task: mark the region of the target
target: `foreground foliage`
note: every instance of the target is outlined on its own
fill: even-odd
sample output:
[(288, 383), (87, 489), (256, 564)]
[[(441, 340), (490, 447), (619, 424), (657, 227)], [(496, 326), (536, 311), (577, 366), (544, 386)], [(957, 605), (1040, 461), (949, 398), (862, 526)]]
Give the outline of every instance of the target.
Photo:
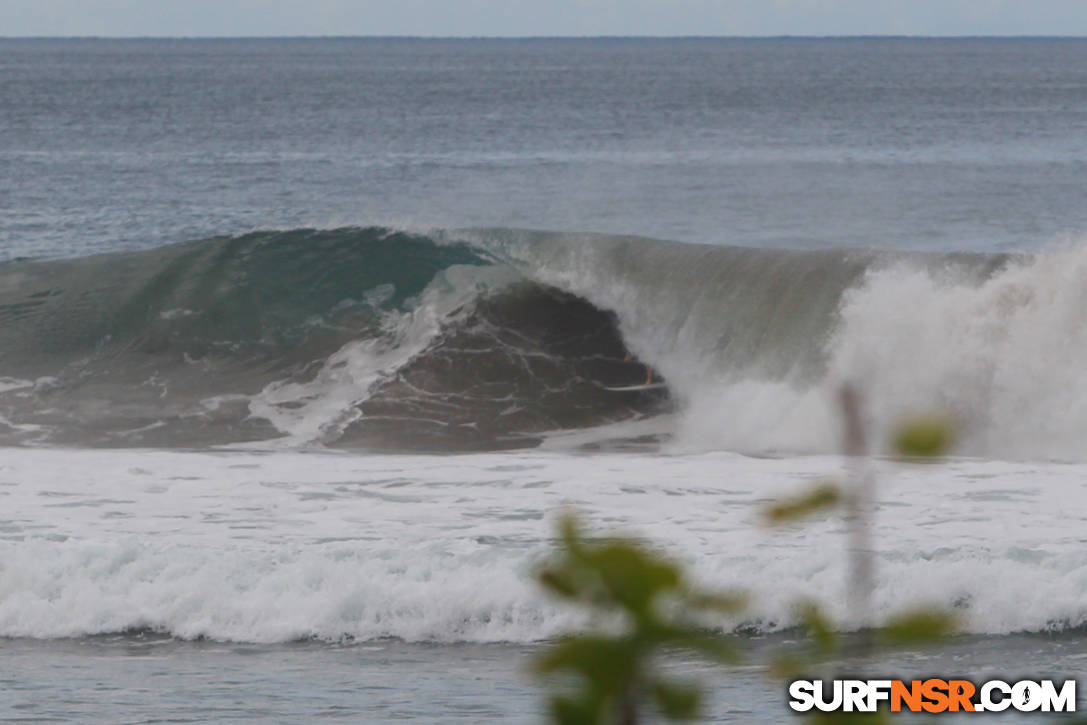
[(708, 617), (734, 614), (742, 610), (745, 598), (735, 594), (703, 591), (690, 586), (681, 568), (641, 542), (630, 538), (586, 539), (573, 515), (566, 515), (560, 523), (561, 545), (554, 558), (538, 574), (540, 584), (554, 595), (589, 608), (603, 620), (595, 633), (562, 638), (536, 661), (537, 671), (546, 674), (562, 673), (573, 676), (573, 691), (551, 697), (550, 706), (555, 722), (570, 725), (608, 724), (631, 725), (637, 721), (639, 709), (647, 699), (668, 720), (690, 720), (699, 716), (702, 705), (701, 691), (691, 684), (671, 680), (657, 673), (652, 661), (668, 653), (693, 652), (719, 662), (735, 663), (736, 651), (727, 638), (711, 633), (700, 624)]
[[(746, 597), (740, 593), (703, 591), (691, 585), (681, 567), (644, 543), (632, 538), (589, 538), (582, 532), (575, 517), (571, 513), (559, 520), (559, 545), (551, 560), (538, 572), (538, 582), (550, 593), (570, 603), (588, 609), (593, 619), (590, 633), (565, 636), (536, 659), (535, 670), (559, 688), (549, 701), (552, 720), (560, 725), (636, 725), (647, 703), (669, 720), (694, 720), (701, 715), (703, 695), (695, 684), (670, 680), (659, 673), (658, 660), (669, 654), (697, 654), (726, 665), (737, 664), (737, 651), (730, 637), (714, 633), (709, 624), (717, 627), (744, 611)], [(922, 608), (898, 614), (870, 627), (865, 616), (856, 617), (853, 636), (840, 635), (841, 629), (815, 602), (804, 600), (795, 604), (804, 637), (800, 646), (774, 654), (769, 674), (782, 680), (807, 677), (832, 662), (880, 649), (939, 641), (955, 632), (956, 618), (943, 610)], [(855, 465), (852, 482), (822, 481), (763, 510), (764, 521), (775, 526), (841, 510), (852, 530), (851, 541), (868, 545), (868, 512), (874, 482), (871, 472)], [(893, 449), (903, 460), (928, 461), (945, 454), (954, 440), (952, 426), (943, 418), (929, 417), (903, 423), (894, 434)], [(867, 454), (856, 393), (842, 390), (847, 456), (860, 462)], [(861, 600), (857, 613), (867, 613), (873, 564), (870, 550), (850, 548), (853, 575), (854, 597)], [(890, 714), (882, 711), (873, 713), (819, 713), (808, 720), (817, 723), (887, 723)]]

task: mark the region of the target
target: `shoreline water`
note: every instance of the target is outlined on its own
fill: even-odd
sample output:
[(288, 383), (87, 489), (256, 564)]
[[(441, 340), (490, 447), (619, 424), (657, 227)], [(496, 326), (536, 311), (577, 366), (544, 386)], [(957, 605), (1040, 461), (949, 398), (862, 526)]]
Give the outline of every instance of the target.
[[(151, 635), (110, 635), (52, 641), (0, 639), (0, 649), (8, 666), (0, 683), (7, 695), (0, 705), (0, 718), (50, 721), (140, 722), (157, 721), (222, 722), (285, 721), (345, 721), (365, 723), (417, 720), (429, 723), (539, 723), (543, 713), (543, 693), (527, 672), (535, 645), (489, 644), (413, 644), (390, 640), (350, 644), (303, 642), (263, 645), (179, 640)], [(1052, 677), (1061, 680), (1081, 671), (1087, 645), (1082, 633), (1061, 635), (1013, 635), (997, 637), (960, 636), (942, 645), (896, 651), (842, 666), (872, 675), (902, 677), (968, 674), (973, 680)], [(794, 723), (798, 717), (786, 707), (786, 685), (771, 678), (762, 662), (790, 638), (787, 634), (744, 641), (747, 664), (728, 669), (693, 660), (670, 662), (664, 668), (671, 675), (700, 681), (707, 694), (706, 723)], [(986, 718), (994, 722), (1018, 722), (1023, 715), (1015, 713), (991, 714)], [(969, 715), (941, 717), (950, 722), (969, 722)], [(1087, 704), (1080, 681), (1078, 710)]]

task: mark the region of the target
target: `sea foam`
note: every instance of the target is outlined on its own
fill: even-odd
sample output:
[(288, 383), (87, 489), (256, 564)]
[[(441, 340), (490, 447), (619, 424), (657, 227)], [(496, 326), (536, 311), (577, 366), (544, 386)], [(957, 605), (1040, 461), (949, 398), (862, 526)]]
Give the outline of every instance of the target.
[[(317, 638), (330, 640), (396, 637), (411, 641), (532, 642), (582, 624), (576, 614), (540, 593), (531, 574), (551, 549), (554, 515), (573, 506), (594, 532), (640, 534), (662, 546), (707, 584), (752, 591), (752, 607), (743, 617), (719, 622), (726, 630), (744, 623), (770, 632), (795, 624), (794, 604), (802, 597), (816, 598), (848, 629), (845, 525), (837, 515), (777, 531), (762, 527), (759, 513), (766, 501), (841, 469), (835, 456), (757, 459), (729, 454), (666, 456), (510, 452), (449, 457), (367, 456), (287, 452), (221, 453), (8, 450), (0, 479), (5, 518), (0, 548), (0, 636), (51, 638), (146, 629), (188, 638), (264, 642)], [(1087, 558), (1080, 541), (1084, 467), (956, 460), (936, 467), (880, 463), (873, 534), (877, 574), (872, 606), (881, 617), (923, 603), (957, 607), (967, 631), (991, 634), (1073, 628), (1086, 622)]]

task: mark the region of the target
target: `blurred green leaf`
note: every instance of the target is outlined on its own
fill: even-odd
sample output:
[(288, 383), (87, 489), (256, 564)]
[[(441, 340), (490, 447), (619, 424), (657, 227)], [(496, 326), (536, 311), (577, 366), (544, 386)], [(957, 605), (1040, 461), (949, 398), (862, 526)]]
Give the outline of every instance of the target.
[(583, 582), (581, 582), (568, 571), (563, 569), (549, 567), (541, 570), (537, 576), (538, 582), (551, 593), (566, 598), (577, 598), (582, 595)]
[(895, 429), (892, 442), (894, 450), (898, 455), (909, 458), (934, 458), (944, 456), (954, 444), (955, 428), (951, 420), (947, 416), (931, 415), (911, 419), (904, 422)]
[(587, 703), (573, 698), (562, 696), (557, 696), (550, 699), (550, 708), (555, 722), (561, 725), (595, 725), (598, 720), (599, 707), (594, 707), (592, 703)]
[(564, 549), (572, 555), (576, 555), (580, 548), (580, 534), (577, 516), (570, 512), (566, 512), (559, 520), (559, 530)]
[(645, 616), (657, 595), (665, 591), (678, 589), (681, 580), (680, 573), (676, 566), (633, 542), (611, 543), (596, 547), (586, 547), (584, 554), (586, 563), (596, 571), (609, 594), (618, 602), (636, 615)]
[(818, 650), (823, 653), (827, 653), (833, 650), (837, 644), (833, 623), (815, 602), (805, 601), (798, 606), (798, 611), (802, 624)]
[(663, 715), (671, 720), (696, 718), (702, 697), (697, 687), (672, 683), (654, 677), (651, 658), (674, 647), (728, 663), (737, 661), (737, 650), (723, 637), (701, 628), (706, 614), (734, 614), (743, 608), (747, 599), (734, 593), (701, 591), (686, 585), (681, 567), (634, 538), (585, 538), (574, 516), (566, 515), (559, 522), (561, 544), (553, 557), (538, 571), (537, 578), (542, 588), (559, 597), (591, 606), (623, 626), (616, 635), (590, 634), (564, 637), (546, 650), (534, 663), (538, 674), (566, 673), (575, 676), (575, 692), (550, 699), (553, 721), (569, 725), (591, 723), (595, 725), (634, 722), (638, 701), (654, 700)]
[(575, 517), (568, 515), (561, 519), (560, 528), (563, 545), (560, 554), (536, 575), (543, 588), (560, 597), (581, 600), (604, 607), (618, 605), (629, 614), (638, 618), (649, 618), (655, 598), (662, 593), (682, 590), (682, 576), (680, 568), (638, 541), (627, 539), (587, 539), (582, 536)]
[(581, 675), (596, 688), (606, 690), (619, 688), (629, 681), (636, 671), (639, 654), (637, 644), (628, 638), (612, 638), (586, 635), (566, 638), (545, 652), (536, 662), (537, 672), (546, 673), (567, 670)]
[(695, 592), (688, 597), (688, 602), (691, 607), (726, 615), (738, 614), (748, 607), (750, 597), (745, 593), (739, 592)]
[(775, 655), (770, 661), (769, 666), (769, 673), (772, 678), (782, 680), (791, 680), (800, 678), (810, 664), (809, 660), (793, 653)]
[(769, 524), (778, 525), (798, 520), (834, 506), (841, 500), (841, 492), (839, 486), (831, 481), (822, 481), (811, 487), (806, 491), (796, 496), (784, 499), (768, 507), (764, 512), (764, 516)]
[(889, 645), (905, 645), (937, 641), (954, 633), (957, 628), (957, 620), (952, 614), (938, 609), (919, 609), (890, 618), (877, 632), (877, 638), (881, 643)]
[(652, 688), (654, 699), (662, 714), (671, 719), (678, 720), (690, 720), (695, 719), (700, 715), (702, 701), (701, 692), (697, 687), (687, 684), (675, 683), (657, 679), (653, 684)]

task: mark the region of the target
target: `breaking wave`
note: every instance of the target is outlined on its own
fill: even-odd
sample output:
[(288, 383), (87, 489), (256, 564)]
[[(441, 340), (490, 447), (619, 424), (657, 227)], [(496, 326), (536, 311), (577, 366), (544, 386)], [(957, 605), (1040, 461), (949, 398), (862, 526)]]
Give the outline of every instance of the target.
[[(1080, 362), (1086, 353), (1087, 246), (1070, 245), (1034, 256), (893, 254), (859, 250), (796, 251), (700, 246), (639, 238), (490, 229), (411, 233), (381, 228), (263, 232), (82, 259), (13, 261), (0, 266), (0, 442), (107, 446), (315, 445), (383, 450), (482, 450), (534, 446), (577, 430), (601, 431), (601, 436), (576, 439), (597, 446), (607, 437), (685, 448), (794, 453), (836, 449), (837, 427), (827, 391), (847, 380), (862, 386), (877, 433), (908, 413), (940, 410), (960, 421), (964, 454), (1078, 458), (1087, 424), (1087, 387)], [(667, 387), (651, 393), (607, 390), (644, 381), (647, 363)]]

